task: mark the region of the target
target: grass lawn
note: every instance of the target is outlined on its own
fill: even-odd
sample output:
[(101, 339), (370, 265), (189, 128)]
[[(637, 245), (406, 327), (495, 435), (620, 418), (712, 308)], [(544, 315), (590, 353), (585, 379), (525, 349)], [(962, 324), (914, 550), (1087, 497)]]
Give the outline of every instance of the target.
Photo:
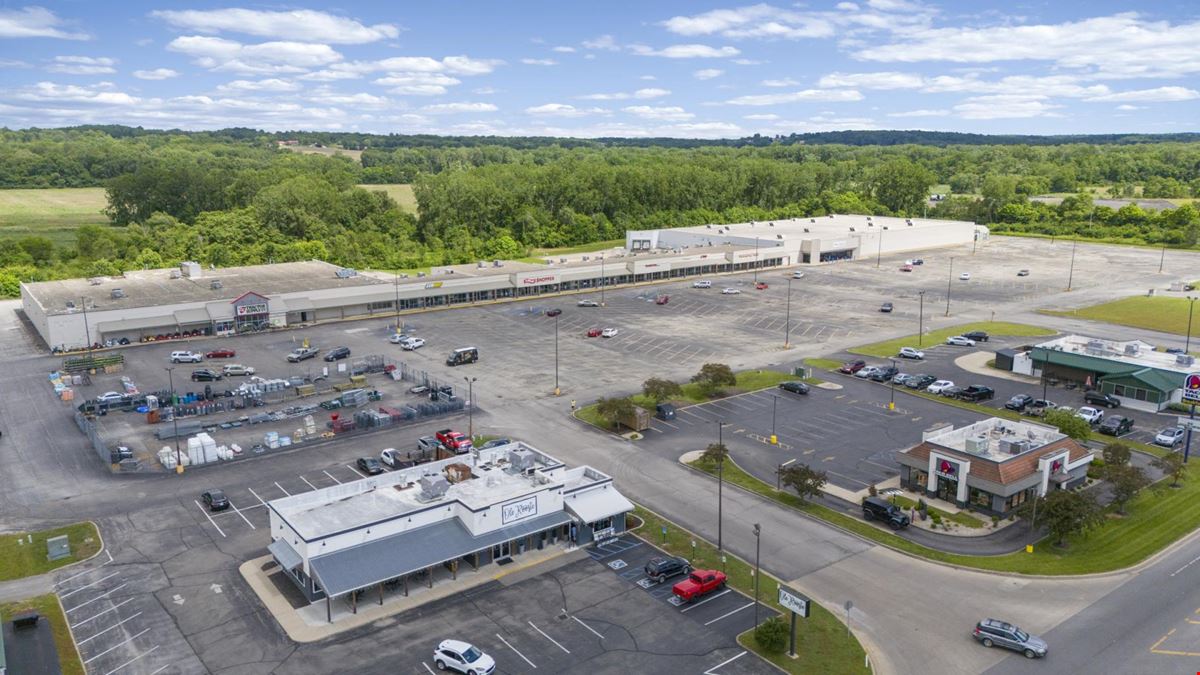
[[(1183, 335), (1187, 333), (1187, 326), (1189, 311), (1189, 302), (1183, 297), (1159, 297), (1135, 296), (1115, 301), (1068, 311), (1038, 310), (1042, 313), (1058, 316), (1093, 320)], [(1193, 317), (1192, 323), (1193, 333), (1200, 324), (1200, 319)]]
[[(973, 529), (978, 529), (985, 526), (985, 522), (966, 512), (961, 512), (953, 513), (932, 507), (927, 505), (927, 511), (931, 516), (936, 513), (941, 519), (948, 520)], [(900, 495), (893, 495), (887, 498), (891, 502), (905, 509), (915, 508), (918, 503), (916, 500)]]
[(18, 612), (31, 609), (35, 610), (50, 621), (62, 675), (85, 675), (85, 669), (81, 662), (68, 628), (62, 609), (55, 595), (47, 594), (0, 605), (0, 620), (7, 622)]
[[(848, 635), (844, 625), (827, 610), (814, 601), (810, 605), (810, 618), (797, 620), (797, 659), (791, 659), (786, 653), (775, 655), (763, 654), (754, 642), (752, 630), (742, 634), (738, 641), (790, 673), (862, 673), (866, 653), (853, 635)], [(671, 554), (688, 558), (695, 568), (721, 569), (720, 556), (713, 544), (638, 505), (634, 513), (646, 523), (638, 534)], [(753, 565), (727, 552), (724, 567), (728, 585), (754, 597)], [(760, 583), (760, 599), (763, 605), (780, 612), (785, 612), (776, 602), (778, 579), (763, 573)], [(661, 533), (664, 526), (668, 529), (665, 541)], [(691, 544), (694, 540), (698, 546), (693, 550)], [(773, 535), (764, 531), (764, 537)], [(781, 532), (774, 536), (787, 536)]]
[(807, 358), (803, 360), (806, 365), (816, 369), (835, 370), (840, 367), (842, 363), (833, 359), (819, 358)]
[(1045, 336), (1057, 334), (1055, 330), (1024, 324), (1001, 322), (980, 322), (950, 327), (926, 332), (923, 338), (918, 345), (918, 336), (914, 334), (891, 340), (858, 346), (848, 350), (852, 353), (884, 358), (895, 357), (901, 347), (927, 347), (944, 342), (946, 338), (975, 330), (985, 331), (992, 336)]
[(107, 204), (104, 188), (52, 188), (48, 189), (0, 189), (0, 236), (14, 238), (35, 235), (48, 237), (57, 245), (68, 246), (75, 244), (75, 229), (87, 224), (108, 225), (108, 219), (102, 212)]
[(400, 207), (405, 211), (417, 216), (418, 210), (417, 202), (414, 195), (412, 185), (408, 184), (364, 184), (357, 186), (371, 191), (383, 191), (390, 197), (397, 202)]
[[(99, 550), (101, 541), (94, 525), (89, 522), (82, 522), (63, 527), (32, 533), (32, 543), (18, 543), (28, 541), (28, 533), (0, 535), (0, 581), (15, 579), (41, 574), (90, 557)], [(68, 534), (72, 556), (52, 562), (47, 559), (46, 539), (58, 536)]]
[(532, 250), (533, 255), (547, 256), (562, 255), (580, 253), (588, 253), (616, 247), (624, 246), (625, 239), (615, 239), (595, 242), (576, 246), (553, 248), (536, 248)]

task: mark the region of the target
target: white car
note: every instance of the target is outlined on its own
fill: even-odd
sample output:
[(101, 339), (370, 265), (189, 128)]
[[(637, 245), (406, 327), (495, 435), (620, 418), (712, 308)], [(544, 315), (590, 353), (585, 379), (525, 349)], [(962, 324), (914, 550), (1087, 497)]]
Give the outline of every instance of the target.
[(945, 344), (949, 345), (973, 347), (977, 343), (973, 340), (962, 336), (953, 336), (946, 339)]
[(1172, 427), (1161, 430), (1155, 437), (1154, 444), (1166, 447), (1173, 447), (1181, 443), (1184, 439), (1187, 431), (1182, 427)]
[(197, 352), (185, 351), (173, 351), (170, 356), (170, 361), (173, 363), (200, 363), (203, 359), (203, 355)]
[(425, 341), (423, 338), (415, 337), (411, 337), (399, 344), (403, 350), (413, 351), (425, 345)]
[(734, 288), (727, 287), (722, 289), (721, 294), (740, 294), (742, 290)]
[(968, 272), (964, 272), (959, 275), (959, 279), (963, 281), (969, 281), (971, 278), (971, 274)]
[(600, 307), (600, 302), (593, 300), (585, 300), (587, 299), (576, 302), (578, 307)]
[(1104, 415), (1103, 411), (1093, 407), (1081, 407), (1076, 413), (1077, 416), (1085, 420), (1091, 424), (1099, 424), (1103, 419)]
[(805, 276), (803, 271), (794, 271), (792, 274), (792, 278), (795, 279), (801, 279)]
[(109, 403), (121, 401), (125, 398), (125, 395), (119, 392), (109, 391), (102, 394), (96, 398), (96, 401), (104, 403)]
[(395, 448), (387, 448), (380, 452), (380, 459), (383, 464), (393, 469), (401, 468), (402, 464), (408, 457)]
[(698, 289), (708, 289), (712, 287), (712, 282), (707, 280), (701, 280), (693, 282), (692, 287)]
[(938, 380), (930, 384), (926, 389), (927, 392), (935, 394), (940, 394), (945, 390), (955, 386), (953, 381), (945, 380)]
[(902, 358), (918, 360), (922, 360), (924, 356), (923, 352), (914, 348), (908, 347), (904, 347), (899, 350), (899, 356)]
[(495, 670), (495, 663), (493, 659), (476, 647), (466, 642), (448, 639), (441, 642), (436, 649), (433, 656), (434, 663), (439, 670), (451, 669), (469, 675), (491, 675)]
[(394, 333), (389, 337), (389, 341), (393, 344), (401, 344), (412, 336), (404, 333)]
[(864, 379), (869, 377), (875, 374), (881, 370), (881, 368), (877, 366), (866, 366), (854, 374), (855, 377)]
[(619, 334), (619, 329), (615, 328), (605, 328), (601, 333), (601, 337), (605, 338), (609, 338), (614, 337)]
[(255, 368), (246, 366), (239, 364), (227, 364), (222, 367), (222, 374), (226, 376), (250, 376), (255, 374)]

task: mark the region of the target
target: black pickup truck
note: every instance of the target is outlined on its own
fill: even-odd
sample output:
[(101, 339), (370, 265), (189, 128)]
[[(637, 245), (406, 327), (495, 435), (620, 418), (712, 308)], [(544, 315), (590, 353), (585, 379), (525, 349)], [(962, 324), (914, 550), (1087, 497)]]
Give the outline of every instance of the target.
[(981, 385), (970, 385), (959, 394), (958, 398), (963, 401), (978, 402), (993, 399), (995, 393), (993, 389), (989, 387)]

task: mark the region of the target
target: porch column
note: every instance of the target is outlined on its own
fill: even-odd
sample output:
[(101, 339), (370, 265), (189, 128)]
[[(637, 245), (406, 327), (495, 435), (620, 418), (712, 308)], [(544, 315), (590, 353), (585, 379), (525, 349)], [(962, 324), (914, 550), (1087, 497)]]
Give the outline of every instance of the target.
[(379, 594), (379, 603), (382, 607), (384, 596), (384, 585), (381, 581), (378, 586)]
[(327, 594), (325, 598), (326, 602), (327, 614), (327, 622), (332, 624), (331, 613), (331, 596)]
[(427, 569), (428, 579), (428, 588), (432, 589), (433, 581), (433, 568), (432, 566)]

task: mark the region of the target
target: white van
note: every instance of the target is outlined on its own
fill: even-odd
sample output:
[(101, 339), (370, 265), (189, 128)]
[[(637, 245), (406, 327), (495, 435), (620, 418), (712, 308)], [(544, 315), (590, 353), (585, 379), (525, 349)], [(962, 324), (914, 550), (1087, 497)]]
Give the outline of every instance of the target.
[(792, 274), (792, 278), (795, 279), (800, 279), (804, 277), (804, 272), (802, 271), (794, 271)]
[(700, 289), (708, 289), (712, 287), (712, 282), (708, 280), (701, 280), (693, 282), (692, 287)]
[(203, 359), (203, 355), (197, 352), (185, 351), (173, 351), (170, 356), (170, 361), (173, 363), (200, 363)]

